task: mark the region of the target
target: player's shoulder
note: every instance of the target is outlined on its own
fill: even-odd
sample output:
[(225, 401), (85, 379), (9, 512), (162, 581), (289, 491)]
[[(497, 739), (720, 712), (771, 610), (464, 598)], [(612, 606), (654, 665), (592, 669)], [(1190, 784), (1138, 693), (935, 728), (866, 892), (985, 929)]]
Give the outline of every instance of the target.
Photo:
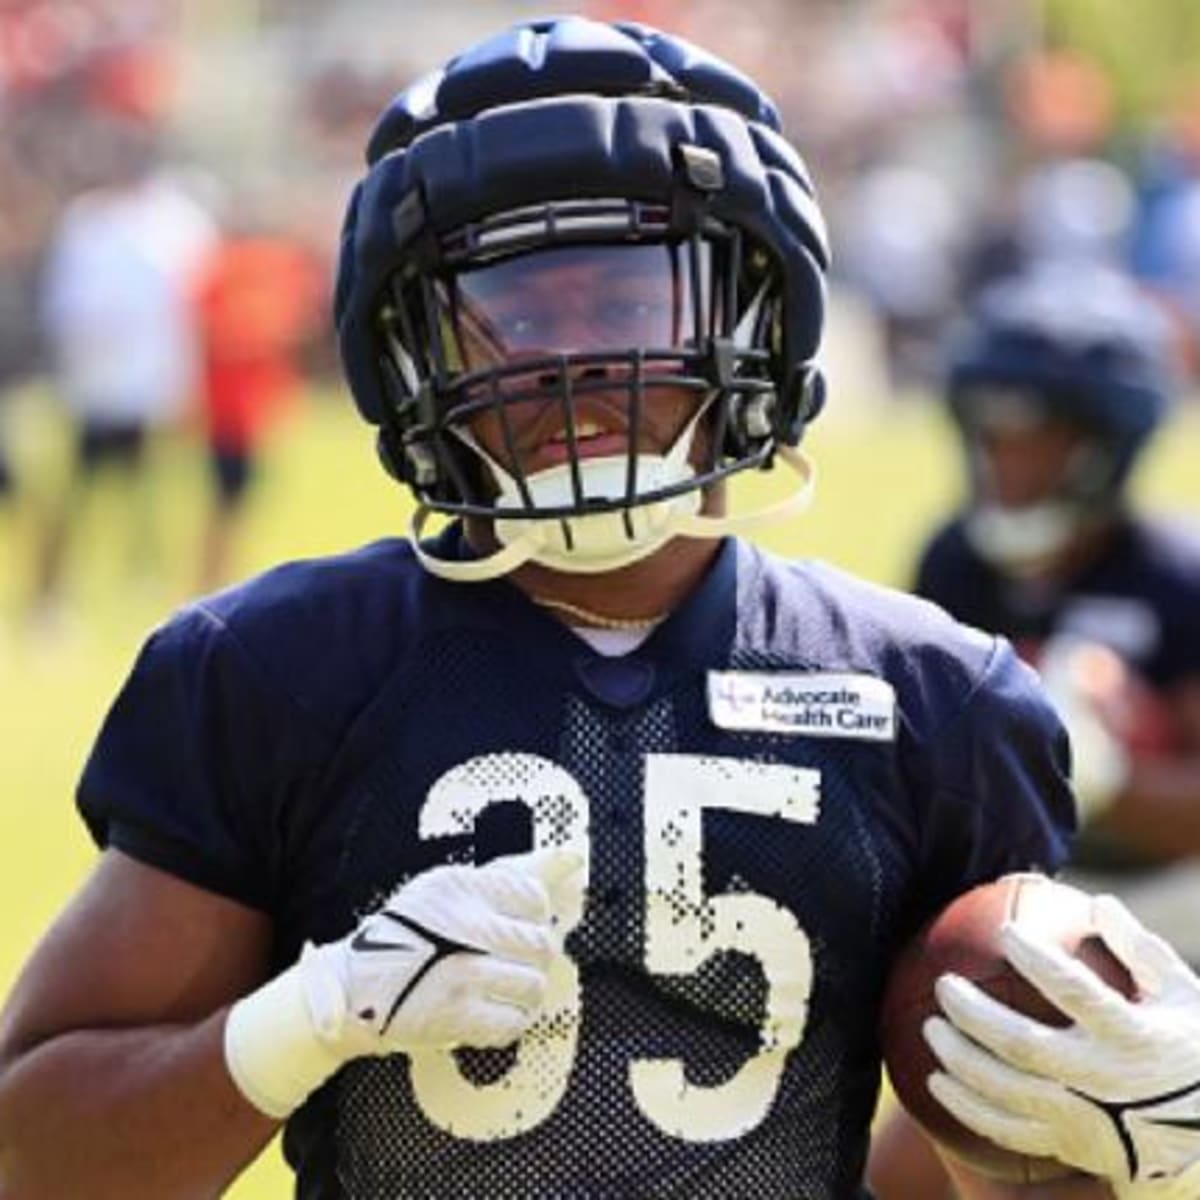
[(966, 524), (961, 514), (956, 514), (943, 521), (930, 532), (919, 552), (919, 561), (926, 564), (947, 564), (953, 567), (974, 561), (975, 555), (966, 532)]
[(211, 653), (231, 660), (294, 697), (322, 705), (345, 693), (361, 694), (377, 685), (403, 648), (405, 638), (414, 627), (419, 599), (419, 567), (406, 540), (387, 538), (345, 553), (284, 563), (225, 590), (198, 599), (181, 609), (154, 634), (161, 654), (184, 656)]
[(786, 560), (757, 550), (756, 556), (761, 569), (758, 583), (767, 612), (777, 612), (776, 622), (792, 625), (801, 641), (822, 658), (874, 658), (894, 651), (948, 655), (982, 662), (992, 651), (995, 639), (952, 618), (944, 609), (916, 595), (866, 579), (820, 560)]
[(763, 649), (793, 653), (813, 670), (858, 672), (882, 677), (894, 687), (900, 708), (921, 723), (941, 724), (953, 718), (982, 687), (998, 686), (1013, 672), (1022, 673), (1007, 642), (953, 619), (942, 607), (912, 594), (863, 579), (831, 565), (814, 560), (790, 561), (759, 552), (762, 624), (751, 636)]
[(914, 585), (918, 593), (955, 607), (954, 601), (965, 588), (969, 589), (992, 577), (993, 573), (972, 544), (967, 532), (967, 526), (963, 514), (956, 513), (934, 529), (920, 548), (916, 557)]
[(343, 553), (282, 563), (229, 588), (197, 600), (194, 604), (241, 636), (274, 635), (293, 628), (344, 620), (365, 621), (369, 625), (412, 600), (415, 591), (407, 585), (420, 570), (407, 539), (386, 538)]
[(1158, 578), (1167, 580), (1184, 589), (1192, 589), (1200, 596), (1200, 535), (1193, 522), (1184, 518), (1161, 514), (1153, 516), (1141, 516), (1131, 519), (1127, 528), (1127, 544), (1140, 569), (1150, 572)]

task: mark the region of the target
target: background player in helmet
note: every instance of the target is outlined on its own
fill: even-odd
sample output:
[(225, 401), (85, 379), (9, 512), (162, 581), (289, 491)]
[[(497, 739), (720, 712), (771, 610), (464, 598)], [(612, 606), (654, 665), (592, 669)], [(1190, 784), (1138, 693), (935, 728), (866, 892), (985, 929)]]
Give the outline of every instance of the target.
[[(962, 441), (971, 486), (967, 504), (928, 544), (920, 564), (916, 589), (961, 620), (1011, 638), (1039, 669), (1072, 738), (1072, 776), (1086, 827), (1066, 876), (1087, 890), (1113, 892), (1195, 963), (1200, 961), (1200, 867), (1200, 543), (1169, 523), (1140, 514), (1129, 501), (1128, 484), (1136, 461), (1167, 412), (1175, 385), (1167, 329), (1154, 304), (1123, 276), (1110, 272), (1042, 268), (987, 292), (952, 351), (946, 397)], [(898, 1117), (876, 1138), (871, 1175), (883, 1197), (938, 1194), (939, 1165), (903, 1117)]]
[[(724, 477), (784, 460), (808, 481), (796, 444), (821, 403), (814, 358), (823, 314), (824, 233), (804, 166), (780, 136), (774, 108), (749, 81), (695, 47), (645, 28), (568, 19), (520, 26), (470, 50), (402, 96), (382, 120), (346, 222), (337, 301), (342, 354), (359, 409), (380, 431), (383, 460), (428, 510), (463, 518), (429, 543), (387, 540), (339, 558), (292, 564), (187, 609), (153, 635), (107, 720), (85, 772), (79, 803), (104, 852), (96, 873), (28, 965), (6, 1011), (0, 1084), (0, 1171), (20, 1194), (185, 1195), (218, 1191), (287, 1119), (285, 1146), (304, 1196), (858, 1196), (878, 1081), (877, 1002), (895, 948), (920, 921), (977, 880), (1063, 859), (1073, 822), (1061, 726), (1008, 645), (957, 625), (934, 607), (819, 566), (783, 563), (726, 534), (746, 519), (724, 504)], [(1040, 1195), (1105, 1195), (1087, 1179)]]
[(1169, 922), (1164, 932), (1185, 955), (1200, 960), (1192, 913), (1200, 903), (1200, 885), (1190, 895), (1182, 922), (1154, 904), (1155, 887), (1139, 887), (1165, 863), (1200, 855), (1200, 543), (1180, 522), (1149, 516), (1132, 506), (1128, 486), (1135, 463), (1168, 411), (1176, 386), (1168, 333), (1155, 305), (1120, 274), (1044, 271), (1020, 279), (989, 294), (953, 353), (947, 398), (963, 441), (973, 496), (964, 510), (933, 538), (921, 559), (916, 590), (970, 624), (1005, 635), (1039, 668), (1074, 740), (1073, 775), (1087, 830), (1072, 860), (1077, 871), (1113, 872), (1084, 879), (1088, 886), (1119, 890), (1152, 923)]

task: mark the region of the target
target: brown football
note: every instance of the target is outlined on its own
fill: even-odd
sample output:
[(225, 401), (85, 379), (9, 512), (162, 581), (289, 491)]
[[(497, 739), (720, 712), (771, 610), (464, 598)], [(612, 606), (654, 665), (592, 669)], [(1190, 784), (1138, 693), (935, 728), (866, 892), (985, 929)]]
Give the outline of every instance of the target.
[(1136, 992), (1131, 976), (1093, 931), (1090, 895), (1037, 874), (1014, 874), (979, 886), (957, 898), (904, 946), (890, 973), (881, 1016), (880, 1033), (887, 1072), (898, 1099), (923, 1128), (950, 1154), (989, 1177), (1009, 1182), (1030, 1183), (1071, 1174), (1073, 1169), (1053, 1160), (1019, 1155), (997, 1146), (963, 1127), (927, 1090), (925, 1079), (938, 1065), (921, 1032), (927, 1017), (940, 1013), (934, 993), (935, 980), (948, 971), (968, 978), (996, 999), (1048, 1025), (1065, 1026), (1068, 1020), (1006, 962), (998, 943), (999, 929), (1010, 919), (1057, 942), (1130, 999)]

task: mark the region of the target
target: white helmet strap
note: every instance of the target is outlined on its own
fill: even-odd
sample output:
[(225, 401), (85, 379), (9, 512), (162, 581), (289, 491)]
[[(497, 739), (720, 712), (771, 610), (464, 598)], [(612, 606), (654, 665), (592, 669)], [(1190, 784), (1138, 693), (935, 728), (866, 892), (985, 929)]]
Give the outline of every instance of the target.
[[(559, 571), (593, 573), (613, 570), (649, 556), (676, 536), (711, 539), (744, 532), (800, 514), (810, 505), (815, 485), (815, 467), (798, 448), (778, 447), (778, 458), (797, 475), (799, 482), (784, 498), (761, 508), (738, 514), (711, 516), (698, 512), (698, 492), (683, 493), (680, 497), (627, 509), (569, 518), (574, 528), (586, 530), (585, 522), (603, 521), (605, 529), (620, 527), (625, 544), (612, 546), (610, 552), (601, 553), (599, 542), (608, 540), (605, 535), (589, 541), (592, 552), (573, 559), (563, 547), (560, 520), (525, 519), (509, 523), (521, 527), (512, 539), (484, 558), (465, 560), (440, 559), (421, 545), (420, 539), (432, 510), (420, 504), (413, 514), (409, 533), (419, 562), (433, 575), (455, 582), (481, 582), (503, 577), (528, 561), (538, 561)], [(630, 540), (624, 520), (650, 509), (658, 510), (651, 520), (648, 539)], [(625, 458), (618, 459), (624, 468)]]

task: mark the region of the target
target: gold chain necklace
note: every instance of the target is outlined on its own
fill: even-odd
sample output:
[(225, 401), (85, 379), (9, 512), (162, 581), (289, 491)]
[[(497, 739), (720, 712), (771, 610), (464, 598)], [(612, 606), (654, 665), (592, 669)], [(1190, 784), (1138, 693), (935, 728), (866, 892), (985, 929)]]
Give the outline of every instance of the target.
[(669, 613), (664, 612), (646, 617), (634, 618), (625, 618), (608, 616), (557, 598), (531, 594), (530, 599), (540, 606), (554, 610), (569, 618), (574, 618), (587, 626), (602, 629), (622, 631), (642, 631), (652, 628), (666, 619)]

